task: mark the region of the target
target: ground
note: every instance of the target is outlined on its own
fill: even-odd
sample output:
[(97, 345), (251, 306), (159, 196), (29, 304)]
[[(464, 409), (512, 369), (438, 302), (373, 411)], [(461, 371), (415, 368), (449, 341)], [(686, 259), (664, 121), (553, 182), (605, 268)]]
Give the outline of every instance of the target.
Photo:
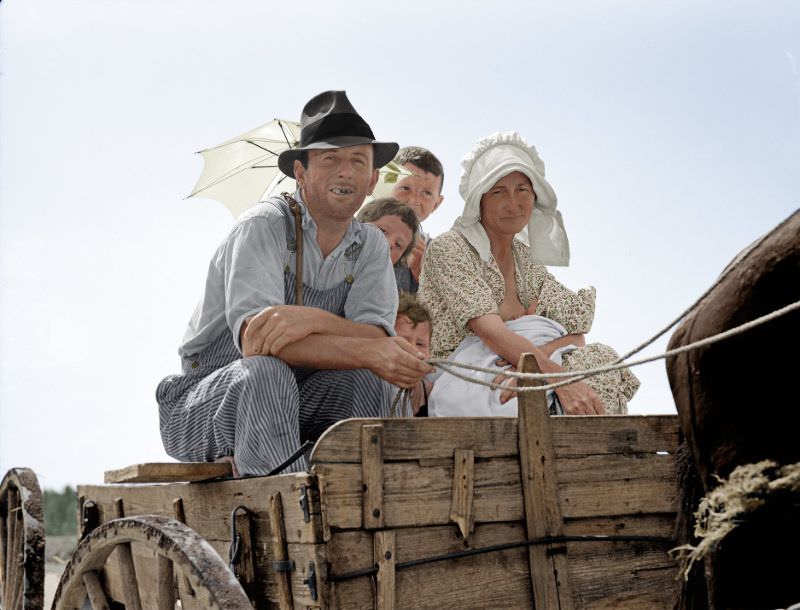
[(50, 608), (63, 569), (74, 549), (76, 542), (76, 536), (47, 536), (45, 554), (46, 561), (45, 568), (45, 593), (44, 608)]

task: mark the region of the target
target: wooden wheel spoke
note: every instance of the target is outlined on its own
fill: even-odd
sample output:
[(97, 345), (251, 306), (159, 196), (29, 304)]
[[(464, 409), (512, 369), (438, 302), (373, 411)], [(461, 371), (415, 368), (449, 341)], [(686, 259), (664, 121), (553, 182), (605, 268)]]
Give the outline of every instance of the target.
[(5, 610), (40, 610), (43, 606), (44, 580), (44, 536), (42, 498), (37, 479), (32, 470), (22, 468), (8, 470), (0, 484), (0, 609)]
[(207, 609), (252, 610), (247, 596), (225, 563), (209, 544), (191, 529), (175, 520), (153, 515), (145, 515), (112, 520), (97, 528), (79, 544), (63, 573), (54, 599), (53, 610), (76, 610), (82, 607), (88, 595), (93, 610), (109, 608), (121, 602), (127, 610), (175, 610), (178, 599), (177, 583), (187, 582), (192, 592), (180, 588), (182, 610)]
[(108, 610), (110, 606), (107, 599), (98, 575), (97, 571), (87, 571), (82, 576), (82, 580), (84, 585), (93, 610)]

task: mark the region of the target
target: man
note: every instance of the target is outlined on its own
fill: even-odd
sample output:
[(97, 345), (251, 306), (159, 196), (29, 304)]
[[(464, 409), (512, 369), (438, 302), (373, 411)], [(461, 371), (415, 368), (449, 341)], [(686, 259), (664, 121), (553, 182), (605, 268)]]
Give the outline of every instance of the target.
[[(280, 170), (297, 181), (298, 189), (292, 198), (274, 197), (244, 213), (212, 258), (202, 299), (191, 320), (180, 351), (184, 373), (164, 378), (157, 390), (162, 440), (168, 454), (180, 460), (205, 461), (232, 456), (239, 474), (266, 474), (293, 457), (304, 440), (316, 440), (329, 425), (348, 417), (388, 416), (393, 385), (410, 388), (431, 370), (417, 350), (394, 334), (397, 294), (386, 241), (377, 229), (353, 221), (353, 215), (378, 180), (378, 168), (392, 159), (399, 146), (376, 141), (368, 124), (358, 115), (343, 91), (326, 91), (309, 100), (302, 112), (300, 147), (282, 152), (278, 160)], [(297, 269), (298, 247), (294, 210), (301, 215), (302, 267)], [(303, 305), (295, 305), (296, 279), (302, 278)], [(288, 472), (307, 468), (304, 456), (285, 467)]]
[[(427, 219), (441, 204), (443, 200), (441, 193), (443, 182), (443, 166), (436, 156), (427, 149), (416, 146), (410, 146), (400, 149), (393, 161), (413, 173), (399, 181), (393, 188), (392, 196), (413, 209), (420, 223)], [(399, 291), (414, 293), (418, 290), (418, 281), (428, 236), (422, 230), (409, 257), (406, 265), (395, 266), (395, 272)]]

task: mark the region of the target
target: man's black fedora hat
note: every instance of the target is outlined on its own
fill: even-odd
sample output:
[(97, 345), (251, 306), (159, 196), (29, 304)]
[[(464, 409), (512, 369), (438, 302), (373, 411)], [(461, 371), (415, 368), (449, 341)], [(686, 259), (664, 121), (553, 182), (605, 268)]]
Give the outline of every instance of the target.
[(279, 155), (278, 164), (281, 171), (288, 176), (294, 177), (294, 161), (299, 158), (303, 150), (338, 148), (372, 143), (374, 150), (374, 167), (378, 169), (393, 159), (399, 149), (399, 144), (391, 142), (377, 142), (370, 127), (356, 111), (348, 99), (344, 91), (325, 91), (312, 98), (303, 109), (301, 119), (301, 137), (299, 147), (286, 150)]

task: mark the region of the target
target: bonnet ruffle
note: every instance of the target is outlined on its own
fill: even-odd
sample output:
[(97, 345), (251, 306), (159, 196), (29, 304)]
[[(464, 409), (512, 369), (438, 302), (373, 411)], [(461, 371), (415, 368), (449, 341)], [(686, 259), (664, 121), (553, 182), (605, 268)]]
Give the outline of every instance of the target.
[(569, 245), (561, 214), (557, 210), (557, 198), (552, 187), (545, 179), (545, 167), (534, 146), (529, 145), (521, 135), (515, 132), (497, 132), (478, 141), (470, 153), (463, 157), (459, 191), (465, 203), (463, 213), (455, 222), (453, 228), (461, 233), (477, 251), (483, 260), (488, 261), (491, 254), (488, 236), (480, 223), (480, 199), (501, 178), (516, 171), (523, 172), (531, 181), (537, 198), (527, 228), (518, 234), (517, 238), (530, 246), (530, 260), (544, 265), (565, 266), (569, 264)]

